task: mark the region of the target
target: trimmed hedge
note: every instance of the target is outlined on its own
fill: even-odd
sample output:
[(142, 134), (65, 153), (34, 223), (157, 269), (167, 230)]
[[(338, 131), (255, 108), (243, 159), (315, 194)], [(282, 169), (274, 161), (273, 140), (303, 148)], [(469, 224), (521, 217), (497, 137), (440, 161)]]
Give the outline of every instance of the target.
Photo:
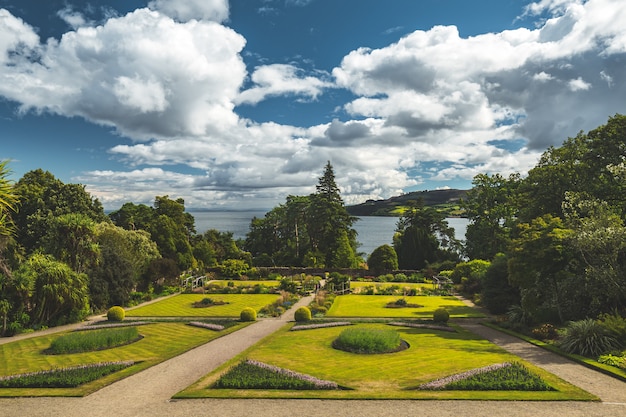
[(303, 306), (297, 309), (294, 314), (294, 318), (296, 322), (307, 322), (311, 320), (312, 316), (311, 312), (309, 308)]
[(125, 311), (122, 307), (118, 306), (112, 306), (107, 312), (107, 317), (108, 321), (112, 321), (119, 322), (123, 321), (125, 317)]
[(257, 317), (257, 313), (254, 309), (250, 307), (246, 307), (241, 311), (240, 316), (240, 321), (245, 322), (249, 322), (256, 321)]

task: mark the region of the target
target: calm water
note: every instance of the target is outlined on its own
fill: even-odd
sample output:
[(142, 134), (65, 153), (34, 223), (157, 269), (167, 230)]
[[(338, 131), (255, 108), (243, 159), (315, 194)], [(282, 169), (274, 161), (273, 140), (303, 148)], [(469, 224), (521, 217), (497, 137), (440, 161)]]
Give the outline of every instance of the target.
[[(195, 219), (196, 231), (201, 234), (210, 229), (215, 229), (222, 232), (232, 232), (235, 239), (244, 239), (249, 230), (251, 220), (254, 216), (261, 218), (265, 215), (265, 211), (250, 211), (232, 212), (191, 212)], [(392, 240), (398, 218), (392, 217), (364, 216), (355, 223), (354, 228), (358, 233), (357, 241), (361, 243), (359, 251), (368, 255), (377, 247), (384, 244), (392, 244)], [(463, 218), (447, 218), (449, 225), (455, 229), (456, 238), (464, 240), (468, 220)]]

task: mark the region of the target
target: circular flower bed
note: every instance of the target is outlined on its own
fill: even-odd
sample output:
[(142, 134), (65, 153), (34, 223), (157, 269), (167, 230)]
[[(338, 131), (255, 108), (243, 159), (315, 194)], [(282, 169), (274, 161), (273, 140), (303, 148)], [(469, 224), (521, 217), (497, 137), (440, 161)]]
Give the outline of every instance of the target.
[(402, 340), (397, 332), (393, 330), (379, 330), (363, 328), (350, 328), (343, 331), (332, 343), (333, 348), (353, 353), (366, 354), (377, 354), (397, 352), (407, 349), (410, 345)]

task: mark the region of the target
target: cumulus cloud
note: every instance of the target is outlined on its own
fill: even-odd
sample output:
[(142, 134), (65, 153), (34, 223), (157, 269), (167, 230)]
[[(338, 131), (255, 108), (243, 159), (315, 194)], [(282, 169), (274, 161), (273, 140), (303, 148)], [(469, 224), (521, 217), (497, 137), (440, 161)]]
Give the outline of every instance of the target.
[[(437, 181), (443, 188), (460, 179), (467, 181), (480, 172), (507, 174), (529, 170), (546, 147), (559, 144), (567, 137), (603, 124), (609, 115), (625, 111), (626, 77), (623, 67), (626, 50), (626, 3), (618, 0), (540, 0), (520, 12), (537, 19), (538, 26), (463, 37), (455, 26), (438, 26), (408, 34), (392, 44), (377, 49), (361, 48), (348, 52), (331, 73), (301, 70), (295, 63), (262, 65), (248, 73), (242, 55), (247, 40), (221, 23), (229, 17), (227, 1), (152, 0), (149, 7), (109, 19), (98, 27), (70, 8), (60, 14), (75, 30), (42, 43), (33, 27), (0, 8), (0, 95), (19, 104), (22, 112), (48, 112), (69, 117), (77, 116), (115, 130), (123, 139), (109, 150), (111, 156), (127, 165), (128, 171), (89, 171), (76, 178), (110, 207), (125, 201), (151, 202), (155, 195), (181, 195), (190, 206), (228, 205), (257, 200), (257, 207), (271, 207), (288, 195), (311, 193), (326, 161), (331, 160), (346, 203), (389, 197), (426, 181)], [(244, 119), (237, 113), (242, 105), (262, 106), (267, 98), (278, 97), (309, 103), (337, 90), (345, 90), (346, 102), (326, 119), (305, 127)]]
[(159, 11), (178, 21), (185, 22), (193, 19), (198, 20), (206, 20), (218, 22), (223, 22), (229, 17), (229, 7), (228, 0), (152, 0), (147, 4), (151, 9)]
[(292, 95), (305, 96), (313, 100), (322, 93), (323, 89), (332, 86), (331, 83), (317, 77), (311, 76), (300, 76), (301, 70), (293, 65), (281, 64), (264, 65), (256, 68), (251, 77), (254, 86), (243, 91), (235, 101), (238, 104), (256, 104), (271, 96)]

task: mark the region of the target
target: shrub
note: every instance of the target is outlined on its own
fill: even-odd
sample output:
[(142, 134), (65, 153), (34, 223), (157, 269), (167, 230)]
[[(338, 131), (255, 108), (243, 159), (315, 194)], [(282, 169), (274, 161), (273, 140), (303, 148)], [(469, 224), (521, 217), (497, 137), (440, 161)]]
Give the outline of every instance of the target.
[(381, 330), (358, 328), (351, 328), (345, 330), (334, 340), (333, 345), (334, 348), (354, 353), (364, 353), (369, 354), (394, 352), (400, 349), (402, 342), (398, 333), (393, 330)]
[(541, 340), (553, 340), (557, 338), (558, 334), (557, 329), (551, 324), (544, 324), (539, 327), (533, 329), (532, 332), (534, 336)]
[(107, 317), (108, 321), (112, 321), (119, 322), (124, 320), (125, 316), (125, 311), (122, 307), (118, 306), (112, 306), (107, 312)]
[(250, 307), (246, 307), (241, 311), (240, 316), (240, 321), (245, 322), (247, 322), (256, 321), (257, 315), (256, 311), (252, 308)]
[(434, 322), (443, 323), (447, 323), (449, 319), (449, 315), (448, 311), (444, 308), (437, 308), (433, 313), (433, 320)]
[(615, 338), (598, 322), (592, 319), (585, 319), (578, 321), (570, 322), (566, 328), (560, 342), (560, 348), (569, 353), (579, 354), (586, 357), (595, 358), (604, 353), (618, 348), (619, 344)]
[(626, 357), (613, 355), (612, 354), (608, 354), (606, 355), (602, 355), (598, 358), (598, 362), (604, 364), (620, 368), (626, 370)]
[(69, 333), (53, 340), (47, 352), (53, 354), (63, 354), (96, 351), (121, 346), (137, 340), (140, 338), (137, 327), (133, 326), (132, 327), (112, 328)]
[(618, 342), (623, 346), (626, 346), (626, 318), (623, 317), (616, 311), (611, 314), (604, 314), (600, 316), (601, 323), (605, 329), (606, 329), (617, 338)]
[(311, 312), (309, 308), (305, 307), (300, 307), (295, 311), (294, 316), (296, 322), (306, 322), (311, 320)]

